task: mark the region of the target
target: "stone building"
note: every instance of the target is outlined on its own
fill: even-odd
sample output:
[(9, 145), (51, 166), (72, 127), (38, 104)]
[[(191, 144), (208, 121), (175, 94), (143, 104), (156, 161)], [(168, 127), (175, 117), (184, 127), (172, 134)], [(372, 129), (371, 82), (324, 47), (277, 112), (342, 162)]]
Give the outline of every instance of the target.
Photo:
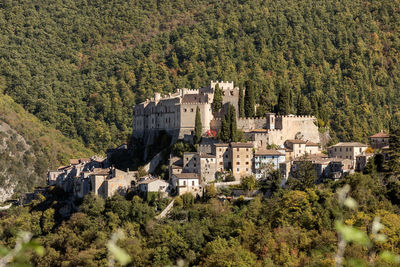
[(330, 158), (349, 159), (353, 161), (353, 165), (354, 165), (356, 158), (356, 156), (363, 154), (366, 150), (368, 146), (364, 144), (357, 142), (341, 142), (339, 143), (334, 145), (328, 148), (328, 154)]
[(253, 174), (252, 170), (253, 152), (253, 144), (251, 143), (231, 143), (229, 147), (230, 156), (232, 164), (232, 173), (235, 178), (235, 180), (240, 180), (240, 178), (247, 175), (251, 175)]
[[(173, 140), (180, 139), (193, 133), (195, 125), (195, 118), (197, 106), (200, 110), (200, 114), (202, 122), (202, 130), (203, 134), (209, 130), (218, 131), (221, 126), (221, 118), (225, 113), (229, 104), (234, 105), (238, 115), (239, 88), (234, 86), (234, 82), (212, 81), (209, 86), (197, 89), (179, 89), (173, 94), (162, 96), (157, 92), (153, 98), (137, 105), (133, 109), (133, 137), (141, 139), (147, 139), (146, 143), (152, 143), (151, 139), (155, 137), (157, 132), (164, 131), (174, 137)], [(316, 143), (320, 143), (318, 128), (316, 125), (316, 118), (312, 116), (298, 116), (292, 115), (282, 116), (278, 116), (273, 113), (269, 113), (263, 118), (237, 118), (237, 128), (243, 130), (247, 138), (253, 142), (256, 147), (264, 148), (268, 145), (274, 144), (280, 146), (288, 139), (297, 139), (306, 140)], [(212, 105), (216, 83), (222, 90), (222, 100), (223, 108), (217, 115), (212, 113)]]
[(263, 178), (268, 170), (265, 168), (271, 167), (275, 170), (279, 169), (280, 163), (286, 162), (285, 161), (285, 151), (261, 149), (257, 149), (254, 154), (254, 172), (257, 179)]
[(224, 170), (228, 170), (232, 168), (231, 157), (231, 156), (228, 149), (229, 148), (229, 144), (225, 143), (221, 143), (217, 144), (214, 144), (213, 149), (213, 153), (216, 157), (216, 171), (223, 172)]
[(389, 141), (390, 135), (382, 131), (382, 132), (375, 134), (369, 137), (371, 147), (374, 149), (380, 149), (384, 147), (389, 145)]
[(199, 179), (199, 175), (196, 173), (182, 173), (180, 174), (176, 174), (172, 175), (171, 183), (173, 188), (174, 188), (177, 195), (181, 195), (185, 193), (191, 193), (195, 195), (197, 194), (201, 194), (201, 189)]

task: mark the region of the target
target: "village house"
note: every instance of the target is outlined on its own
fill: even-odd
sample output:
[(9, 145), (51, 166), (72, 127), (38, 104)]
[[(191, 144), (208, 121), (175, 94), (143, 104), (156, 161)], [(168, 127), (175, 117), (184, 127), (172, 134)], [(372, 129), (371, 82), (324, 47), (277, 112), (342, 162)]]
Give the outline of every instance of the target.
[(253, 155), (253, 143), (230, 143), (229, 149), (230, 151), (230, 157), (232, 161), (232, 173), (235, 179), (236, 180), (240, 180), (242, 176), (252, 175), (253, 173), (252, 169)]
[(160, 193), (162, 197), (166, 197), (168, 194), (170, 190), (170, 184), (166, 181), (161, 179), (157, 179), (153, 178), (154, 179), (148, 179), (138, 182), (137, 187), (138, 193), (142, 196), (147, 196), (148, 193)]
[(390, 135), (382, 131), (369, 137), (371, 147), (374, 149), (381, 149), (384, 147), (389, 145), (389, 143)]
[(200, 175), (202, 182), (208, 183), (209, 182), (215, 181), (216, 169), (217, 165), (216, 160), (216, 156), (211, 154), (204, 153), (200, 153)]
[(286, 148), (285, 152), (286, 156), (286, 159), (290, 160), (293, 159), (298, 158), (307, 154), (309, 155), (316, 154), (320, 152), (318, 144), (314, 143), (310, 141), (306, 141), (298, 139), (289, 139), (291, 140), (286, 140), (284, 144)]
[(180, 174), (176, 174), (172, 175), (172, 177), (171, 181), (172, 187), (177, 195), (181, 195), (185, 193), (191, 193), (195, 195), (197, 194), (201, 195), (201, 189), (199, 179), (199, 175), (196, 173), (182, 173)]
[(229, 148), (229, 144), (223, 143), (215, 144), (214, 143), (213, 149), (213, 153), (216, 157), (216, 171), (221, 172), (225, 171), (223, 170), (228, 170), (232, 168), (231, 157), (231, 156), (228, 149)]
[(272, 168), (273, 170), (277, 170), (279, 167), (281, 163), (285, 162), (285, 151), (283, 150), (273, 150), (261, 149), (257, 149), (254, 154), (254, 171), (256, 179), (259, 179), (265, 177), (267, 171)]
[(355, 165), (356, 157), (356, 156), (360, 155), (364, 153), (368, 147), (367, 145), (357, 142), (341, 142), (339, 143), (334, 145), (328, 148), (328, 154), (330, 158), (349, 159), (353, 161), (353, 165)]

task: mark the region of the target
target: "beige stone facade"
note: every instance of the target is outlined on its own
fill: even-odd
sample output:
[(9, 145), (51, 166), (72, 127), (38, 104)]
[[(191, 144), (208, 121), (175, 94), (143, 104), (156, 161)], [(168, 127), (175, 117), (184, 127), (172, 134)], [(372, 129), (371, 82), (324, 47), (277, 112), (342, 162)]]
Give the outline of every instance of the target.
[(355, 162), (356, 158), (356, 156), (363, 154), (366, 150), (368, 146), (365, 144), (360, 143), (356, 142), (342, 142), (328, 148), (328, 153), (329, 157), (334, 158), (345, 159), (349, 159)]
[(235, 178), (235, 180), (240, 180), (241, 177), (254, 174), (252, 168), (253, 164), (253, 144), (251, 143), (231, 143), (230, 146), (230, 155), (232, 162), (232, 173)]

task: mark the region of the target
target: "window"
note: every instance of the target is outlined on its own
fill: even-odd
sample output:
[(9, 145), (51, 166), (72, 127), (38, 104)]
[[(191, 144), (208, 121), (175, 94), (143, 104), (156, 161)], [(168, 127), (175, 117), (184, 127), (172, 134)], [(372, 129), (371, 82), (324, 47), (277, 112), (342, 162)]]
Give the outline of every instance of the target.
[(335, 147), (334, 149), (335, 153), (337, 150)]
[(196, 164), (194, 164), (194, 167), (196, 167)]
[(341, 151), (339, 152), (342, 152), (342, 148), (338, 149)]
[(192, 186), (196, 185), (195, 184), (194, 180), (193, 182), (192, 180)]
[(187, 109), (185, 107), (184, 112), (187, 112)]
[(248, 172), (248, 170), (250, 169), (246, 168), (246, 172)]
[(228, 154), (227, 155), (226, 153), (225, 158), (228, 158)]
[(236, 162), (237, 165), (240, 165), (240, 162)]
[(193, 110), (195, 109), (191, 108), (191, 112), (195, 111)]
[(361, 153), (362, 152), (362, 148), (359, 148), (359, 152)]
[(247, 147), (246, 149), (247, 153), (249, 150)]
[(220, 162), (220, 165), (223, 165), (223, 162)]
[(237, 151), (239, 151), (239, 148), (237, 148)]
[(237, 172), (241, 171), (240, 170), (240, 168), (237, 168)]
[(249, 165), (249, 162), (246, 162), (246, 165)]
[(249, 155), (246, 155), (246, 158), (249, 158)]
[(237, 155), (237, 158), (239, 158), (239, 155)]
[(220, 153), (222, 150), (222, 148), (219, 148)]
[(186, 181), (183, 181), (183, 185), (186, 186)]
[(219, 155), (219, 158), (222, 158), (222, 155)]

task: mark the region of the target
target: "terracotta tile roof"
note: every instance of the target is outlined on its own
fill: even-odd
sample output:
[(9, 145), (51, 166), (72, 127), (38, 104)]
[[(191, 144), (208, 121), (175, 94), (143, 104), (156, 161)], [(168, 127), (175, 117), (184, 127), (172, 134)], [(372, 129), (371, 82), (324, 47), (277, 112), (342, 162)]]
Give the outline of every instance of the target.
[(214, 158), (217, 156), (210, 154), (206, 153), (202, 153), (201, 155), (200, 153), (200, 158)]
[(214, 144), (216, 147), (228, 147), (229, 144), (225, 143), (218, 143)]
[(255, 155), (268, 155), (275, 156), (275, 155), (279, 156), (283, 156), (286, 155), (276, 150), (259, 149), (255, 152)]
[(390, 135), (384, 132), (380, 132), (376, 134), (375, 134), (369, 137), (372, 138), (389, 138), (390, 136)]
[(182, 173), (178, 174), (173, 174), (173, 176), (175, 176), (179, 179), (197, 179), (199, 178), (197, 173)]
[(338, 143), (330, 147), (368, 147), (368, 145), (360, 143), (361, 142), (342, 142)]
[(253, 148), (253, 143), (246, 143), (236, 142), (232, 142), (231, 145), (231, 147), (238, 148)]
[(110, 173), (110, 169), (106, 168), (94, 168), (92, 174), (99, 175), (108, 175)]
[(307, 141), (306, 144), (306, 146), (317, 146), (319, 145), (315, 143), (310, 141)]
[(79, 164), (79, 159), (71, 159), (69, 160), (70, 164), (75, 165)]
[(303, 140), (297, 139), (290, 139), (285, 141), (293, 144), (306, 144), (307, 142)]

